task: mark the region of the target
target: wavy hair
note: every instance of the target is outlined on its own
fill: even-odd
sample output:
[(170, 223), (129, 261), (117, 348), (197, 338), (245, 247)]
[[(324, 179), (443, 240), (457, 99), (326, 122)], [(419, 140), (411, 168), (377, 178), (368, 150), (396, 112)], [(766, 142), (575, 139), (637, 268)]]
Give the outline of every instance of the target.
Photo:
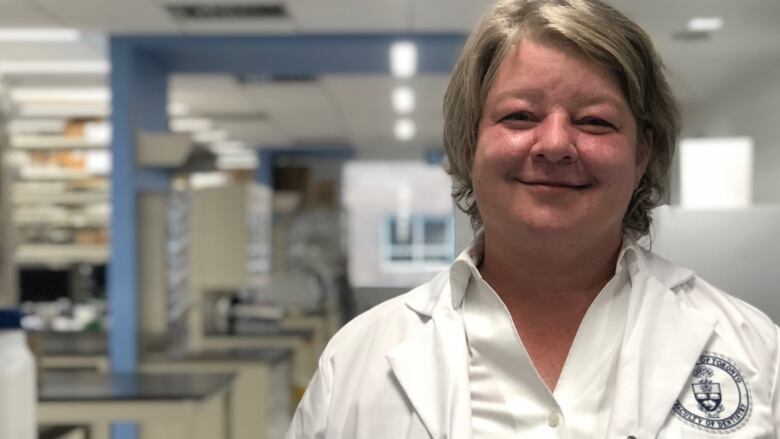
[(459, 208), (469, 215), (475, 231), (483, 226), (470, 175), (479, 135), (478, 128), (484, 102), (502, 61), (511, 48), (525, 38), (551, 43), (567, 49), (578, 51), (615, 73), (637, 124), (637, 133), (647, 141), (650, 156), (647, 168), (627, 207), (622, 223), (624, 233), (635, 238), (648, 234), (651, 223), (650, 211), (662, 201), (666, 190), (666, 175), (670, 166), (680, 128), (679, 110), (663, 72), (663, 65), (648, 35), (636, 24), (612, 7), (598, 0), (501, 0), (490, 9), (470, 36), (454, 69), (444, 99), (444, 145), (448, 161), (447, 170), (453, 179), (453, 196)]

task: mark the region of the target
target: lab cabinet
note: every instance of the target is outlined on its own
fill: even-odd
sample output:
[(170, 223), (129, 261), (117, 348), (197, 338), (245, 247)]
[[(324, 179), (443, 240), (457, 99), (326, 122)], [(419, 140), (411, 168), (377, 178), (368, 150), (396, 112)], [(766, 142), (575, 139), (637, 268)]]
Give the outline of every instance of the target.
[(142, 256), (139, 260), (141, 305), (141, 325), (145, 349), (163, 346), (169, 348), (194, 348), (199, 346), (204, 331), (203, 308), (210, 293), (232, 291), (253, 286), (262, 281), (270, 266), (270, 240), (271, 202), (269, 189), (252, 183), (236, 183), (223, 186), (196, 189), (183, 185), (177, 185), (168, 193), (142, 193), (139, 204), (140, 227), (139, 236)]
[(244, 183), (207, 188), (191, 191), (191, 250), (192, 282), (194, 287), (200, 290), (233, 290), (247, 287), (257, 284), (270, 269), (271, 192), (266, 187), (251, 183)]

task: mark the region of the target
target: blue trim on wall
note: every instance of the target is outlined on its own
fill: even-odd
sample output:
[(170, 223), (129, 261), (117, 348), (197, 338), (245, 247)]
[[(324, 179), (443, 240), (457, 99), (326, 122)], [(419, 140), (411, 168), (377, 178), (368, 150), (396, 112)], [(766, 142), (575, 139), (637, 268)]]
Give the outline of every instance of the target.
[(418, 74), (449, 73), (462, 48), (465, 38), (464, 34), (369, 34), (347, 35), (324, 35), (239, 37), (227, 36), (193, 37), (171, 36), (118, 36), (113, 39), (131, 44), (142, 50), (144, 56), (154, 56), (164, 60), (170, 71), (185, 73), (261, 73), (294, 75), (307, 74), (384, 74), (389, 72), (389, 46), (399, 40), (414, 42), (418, 48)]
[(313, 157), (326, 160), (349, 160), (355, 158), (355, 151), (353, 147), (342, 145), (308, 145), (305, 147), (295, 147), (294, 149), (278, 147), (262, 148), (258, 150), (259, 165), (255, 174), (255, 181), (260, 184), (273, 188), (273, 173), (277, 160), (284, 157)]

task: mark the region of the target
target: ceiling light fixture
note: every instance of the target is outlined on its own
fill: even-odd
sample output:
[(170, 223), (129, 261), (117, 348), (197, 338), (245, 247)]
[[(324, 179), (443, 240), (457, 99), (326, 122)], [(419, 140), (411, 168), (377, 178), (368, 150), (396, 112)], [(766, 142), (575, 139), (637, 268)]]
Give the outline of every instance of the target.
[(10, 90), (10, 96), (12, 101), (19, 102), (106, 102), (110, 101), (111, 95), (109, 90), (105, 88), (16, 88)]
[(107, 74), (110, 70), (110, 62), (99, 60), (101, 61), (10, 61), (0, 62), (0, 74), (7, 75), (35, 74), (44, 75), (75, 74)]
[(220, 170), (251, 170), (256, 169), (259, 163), (257, 155), (253, 154), (248, 154), (244, 155), (218, 155), (216, 159), (216, 168)]
[(223, 130), (213, 130), (209, 131), (203, 131), (194, 133), (193, 136), (194, 141), (201, 143), (209, 143), (222, 142), (228, 140), (228, 135), (227, 131)]
[(214, 123), (211, 119), (203, 118), (195, 118), (191, 117), (189, 118), (175, 118), (170, 120), (170, 130), (176, 132), (190, 132), (207, 131), (213, 129)]
[(222, 155), (238, 155), (255, 154), (252, 149), (248, 147), (246, 143), (237, 141), (227, 141), (225, 142), (218, 142), (214, 143), (209, 146), (209, 150), (215, 154)]
[(168, 104), (167, 110), (169, 117), (178, 117), (188, 115), (191, 111), (190, 107), (186, 104), (179, 102), (173, 102)]
[(719, 30), (723, 27), (724, 21), (722, 17), (694, 17), (689, 20), (687, 24), (687, 30), (691, 32), (711, 32)]
[(417, 68), (417, 47), (414, 43), (406, 41), (402, 41), (391, 44), (390, 51), (390, 58), (391, 70), (394, 76), (400, 78), (408, 78), (415, 75)]
[(403, 118), (396, 121), (394, 129), (395, 136), (398, 140), (406, 142), (414, 138), (416, 131), (416, 127), (414, 122), (410, 119)]
[(393, 109), (399, 114), (407, 114), (413, 111), (415, 107), (415, 96), (414, 92), (410, 87), (404, 86), (400, 86), (393, 89), (392, 99)]
[(0, 42), (72, 42), (80, 39), (80, 34), (78, 30), (61, 28), (2, 28), (0, 31)]

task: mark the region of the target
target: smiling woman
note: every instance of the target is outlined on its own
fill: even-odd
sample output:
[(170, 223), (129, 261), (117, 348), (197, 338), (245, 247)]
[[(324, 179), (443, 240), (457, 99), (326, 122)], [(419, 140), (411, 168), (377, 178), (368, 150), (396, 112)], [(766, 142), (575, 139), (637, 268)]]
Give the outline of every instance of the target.
[(525, 39), (506, 55), (484, 103), (471, 179), (487, 233), (514, 236), (523, 240), (524, 245), (541, 240), (548, 249), (553, 238), (565, 245), (575, 240), (572, 236), (588, 236), (592, 241), (615, 247), (622, 237), (622, 219), (630, 199), (645, 171), (649, 157), (647, 144), (638, 142), (637, 127), (617, 80), (609, 70), (578, 53), (559, 49), (552, 45)]
[(777, 327), (762, 313), (714, 288), (688, 270), (664, 260), (635, 243), (650, 231), (650, 209), (660, 202), (679, 127), (678, 111), (650, 39), (637, 25), (599, 0), (504, 0), (492, 7), (469, 39), (453, 73), (444, 101), (444, 142), (454, 183), (453, 197), (471, 218), (477, 237), (450, 267), (426, 284), (378, 306), (351, 321), (330, 342), (293, 421), (287, 438), (494, 438), (499, 437), (654, 438), (715, 437), (727, 432), (742, 438), (777, 437), (780, 420), (780, 338)]

